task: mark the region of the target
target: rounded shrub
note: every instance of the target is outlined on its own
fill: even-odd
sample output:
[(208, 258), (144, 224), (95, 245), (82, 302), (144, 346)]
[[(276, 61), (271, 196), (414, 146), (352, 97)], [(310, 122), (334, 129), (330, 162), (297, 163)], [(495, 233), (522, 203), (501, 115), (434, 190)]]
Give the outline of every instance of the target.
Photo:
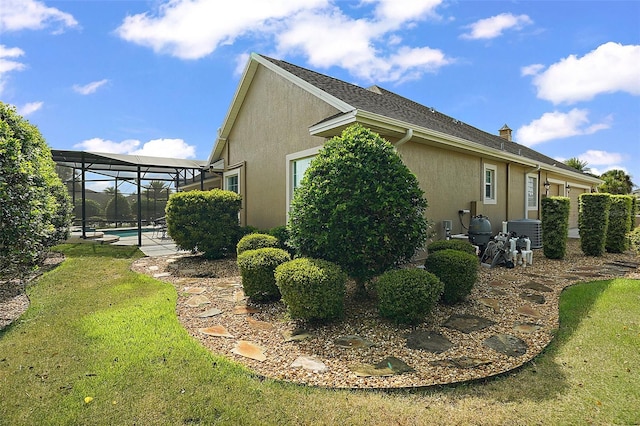
[(632, 228), (632, 219), (631, 214), (633, 206), (633, 197), (628, 195), (612, 195), (609, 218), (609, 222), (607, 230), (605, 247), (607, 252), (612, 253), (622, 253), (629, 248), (629, 240), (627, 236)]
[(422, 322), (427, 314), (429, 314), (440, 298), (444, 288), (443, 284), (434, 274), (418, 268), (387, 271), (379, 277), (376, 286), (378, 298), (378, 311), (381, 316), (401, 323), (416, 324)]
[(569, 225), (570, 201), (569, 197), (548, 197), (542, 199), (541, 205), (542, 209), (542, 224), (543, 252), (545, 256), (550, 259), (563, 259), (566, 253), (566, 249)]
[(467, 241), (454, 239), (449, 240), (443, 240), (435, 241), (431, 243), (427, 246), (427, 250), (428, 254), (431, 254), (441, 250), (449, 249), (461, 251), (471, 254), (476, 255), (476, 248), (472, 244)]
[(276, 237), (266, 234), (257, 233), (253, 233), (244, 236), (241, 238), (236, 247), (237, 254), (239, 255), (244, 252), (248, 250), (255, 250), (261, 248), (280, 248)]
[(442, 295), (443, 302), (449, 304), (455, 304), (465, 299), (470, 293), (477, 279), (478, 273), (479, 260), (477, 256), (460, 251), (449, 249), (441, 250), (429, 255), (425, 261), (426, 270), (437, 276), (444, 285), (444, 291)]
[(274, 272), (277, 266), (291, 259), (289, 253), (283, 250), (276, 248), (261, 248), (254, 250), (248, 250), (243, 252), (238, 256), (237, 261), (242, 278), (242, 283), (245, 295), (254, 301), (261, 302), (276, 300), (280, 299), (280, 293), (275, 281)]
[(278, 247), (289, 252), (292, 256), (295, 254), (295, 250), (290, 246), (289, 241), (289, 229), (284, 225), (282, 226), (278, 226), (271, 229), (267, 231), (268, 234), (273, 236), (278, 239)]
[(291, 318), (313, 321), (328, 320), (339, 318), (343, 316), (347, 276), (337, 264), (325, 260), (306, 258), (298, 258), (282, 264), (275, 269), (275, 280)]
[(585, 255), (594, 256), (600, 256), (605, 253), (606, 237), (609, 220), (609, 214), (611, 202), (611, 198), (610, 194), (604, 193), (584, 193), (579, 195), (579, 230), (581, 249)]

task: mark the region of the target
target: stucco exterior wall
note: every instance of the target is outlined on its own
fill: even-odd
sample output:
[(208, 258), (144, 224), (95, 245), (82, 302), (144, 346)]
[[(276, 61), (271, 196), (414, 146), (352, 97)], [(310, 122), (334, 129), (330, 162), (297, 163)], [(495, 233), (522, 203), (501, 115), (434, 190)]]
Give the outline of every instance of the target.
[(240, 192), (243, 197), (243, 208), (241, 212), (241, 223), (264, 229), (286, 224), (286, 155), (324, 144), (324, 138), (310, 136), (308, 127), (338, 112), (335, 108), (274, 73), (266, 70), (260, 65), (257, 70), (228, 138), (224, 154), (226, 169), (230, 170), (236, 166), (241, 166)]

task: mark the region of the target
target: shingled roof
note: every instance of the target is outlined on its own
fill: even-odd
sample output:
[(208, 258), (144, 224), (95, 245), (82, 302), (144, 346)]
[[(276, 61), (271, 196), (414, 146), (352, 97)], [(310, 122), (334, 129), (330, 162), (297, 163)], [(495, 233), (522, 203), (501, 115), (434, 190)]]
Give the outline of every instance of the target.
[[(350, 105), (355, 109), (365, 111), (449, 135), (472, 142), (478, 143), (488, 147), (524, 157), (537, 162), (569, 171), (576, 172), (576, 170), (556, 160), (528, 147), (481, 130), (440, 112), (380, 87), (374, 86), (368, 89), (283, 61), (260, 55), (263, 58), (330, 95)], [(329, 116), (325, 121), (334, 118)]]

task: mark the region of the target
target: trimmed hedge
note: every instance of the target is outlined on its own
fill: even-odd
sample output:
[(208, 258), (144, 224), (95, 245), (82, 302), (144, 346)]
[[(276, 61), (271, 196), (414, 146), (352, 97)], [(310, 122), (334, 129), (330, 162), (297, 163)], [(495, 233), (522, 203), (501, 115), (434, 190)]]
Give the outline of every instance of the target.
[(543, 252), (545, 256), (550, 259), (563, 259), (566, 253), (569, 224), (570, 200), (568, 197), (557, 197), (552, 197), (543, 198), (541, 204), (542, 229), (543, 245)]
[(632, 231), (628, 234), (628, 235), (630, 242), (631, 248), (636, 251), (636, 253), (640, 255), (640, 226), (638, 226)]
[(236, 247), (237, 256), (248, 250), (255, 250), (261, 248), (280, 248), (276, 237), (267, 234), (257, 233), (253, 233), (244, 236), (241, 238)]
[(325, 260), (306, 258), (298, 258), (282, 264), (275, 269), (275, 280), (291, 318), (313, 321), (330, 320), (342, 317), (344, 310), (344, 300), (346, 292), (346, 286), (347, 276), (337, 264)]
[(444, 284), (433, 274), (421, 269), (413, 268), (387, 271), (379, 277), (376, 286), (378, 298), (378, 311), (381, 316), (395, 321), (399, 323), (417, 324), (423, 321), (427, 314), (429, 314), (440, 298), (444, 289)]
[(464, 300), (470, 293), (477, 279), (478, 273), (479, 260), (477, 256), (457, 250), (445, 249), (436, 252), (428, 256), (425, 261), (426, 270), (437, 276), (444, 285), (444, 291), (442, 297), (442, 301), (447, 304), (454, 304)]
[(628, 235), (632, 228), (632, 219), (631, 214), (633, 207), (633, 197), (628, 195), (611, 195), (611, 204), (609, 214), (609, 222), (607, 230), (605, 247), (607, 252), (612, 253), (622, 253), (629, 248), (629, 242)]
[(254, 301), (259, 302), (278, 300), (281, 296), (275, 280), (274, 274), (275, 268), (291, 259), (289, 252), (276, 248), (269, 247), (243, 251), (237, 258), (238, 265), (242, 278), (242, 283), (245, 295)]
[(167, 232), (181, 250), (201, 251), (205, 258), (213, 259), (225, 257), (234, 251), (240, 232), (238, 216), (241, 206), (241, 196), (233, 192), (217, 189), (209, 191), (190, 191), (171, 194), (166, 209)]
[(447, 249), (451, 249), (465, 252), (471, 254), (476, 255), (476, 248), (472, 244), (467, 241), (454, 239), (449, 240), (443, 240), (435, 241), (431, 243), (427, 246), (427, 250), (428, 254), (432, 254), (438, 251)]
[(609, 219), (609, 213), (611, 202), (611, 198), (610, 194), (602, 193), (584, 193), (579, 196), (579, 231), (581, 247), (584, 254), (591, 256), (601, 256), (605, 251), (606, 238)]

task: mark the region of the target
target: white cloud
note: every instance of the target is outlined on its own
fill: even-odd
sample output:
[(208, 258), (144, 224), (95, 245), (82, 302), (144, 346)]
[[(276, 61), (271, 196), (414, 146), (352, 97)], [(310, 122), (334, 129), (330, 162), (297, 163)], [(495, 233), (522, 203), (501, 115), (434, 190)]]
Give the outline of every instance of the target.
[(592, 134), (596, 132), (610, 127), (611, 117), (607, 117), (604, 121), (591, 125), (588, 117), (589, 111), (584, 109), (579, 109), (575, 108), (566, 113), (556, 111), (543, 114), (540, 118), (533, 121), (529, 124), (523, 126), (516, 131), (515, 140), (524, 145), (531, 146), (551, 140), (565, 138), (573, 136)]
[(395, 0), (365, 0), (359, 5), (374, 4), (373, 13), (368, 18), (355, 19), (343, 13), (340, 2), (329, 0), (280, 0), (268, 2), (241, 0), (226, 3), (201, 0), (173, 0), (160, 6), (156, 12), (128, 16), (115, 32), (123, 39), (150, 48), (159, 53), (169, 54), (184, 59), (197, 59), (209, 55), (223, 44), (232, 44), (239, 37), (275, 40), (277, 56), (282, 57), (292, 54), (300, 54), (307, 57), (310, 64), (321, 69), (340, 65), (355, 76), (372, 81), (403, 80), (416, 77), (425, 72), (432, 72), (454, 61), (441, 51), (424, 46), (401, 46), (402, 39), (394, 32), (402, 30), (425, 18), (437, 18), (435, 10), (442, 0), (405, 0), (400, 4)]
[(106, 84), (110, 80), (106, 79), (101, 79), (103, 80), (96, 81), (83, 85), (73, 85), (73, 90), (78, 93), (84, 95), (95, 93), (97, 89)]
[(624, 160), (624, 156), (619, 153), (615, 153), (598, 150), (587, 150), (586, 152), (578, 156), (579, 159), (586, 162), (590, 165), (610, 165), (620, 163)]
[(44, 103), (45, 102), (39, 101), (35, 102), (31, 102), (26, 104), (20, 108), (19, 107), (18, 113), (23, 116), (27, 116), (41, 109)]
[(534, 76), (538, 74), (543, 68), (544, 70), (544, 65), (540, 64), (531, 64), (533, 65), (526, 66), (521, 68), (521, 75), (523, 76), (527, 76), (531, 75)]
[(93, 138), (77, 143), (74, 147), (85, 151), (146, 156), (161, 157), (179, 158), (183, 159), (195, 157), (195, 147), (188, 144), (182, 139), (157, 139), (151, 140), (143, 144), (140, 140), (130, 139), (124, 140), (120, 142), (116, 142), (99, 138)]
[(16, 71), (20, 71), (26, 68), (24, 64), (13, 59), (24, 55), (24, 51), (18, 47), (9, 48), (4, 45), (0, 44), (0, 96), (2, 93), (7, 79), (6, 75), (11, 72)]
[(529, 16), (525, 15), (514, 15), (510, 13), (503, 13), (495, 16), (477, 21), (476, 22), (465, 27), (469, 29), (469, 32), (461, 35), (461, 38), (466, 39), (492, 39), (501, 36), (505, 30), (513, 29), (518, 30), (522, 29), (525, 26), (533, 23)]
[(580, 58), (574, 55), (569, 56), (550, 66), (543, 73), (541, 68), (536, 70), (533, 82), (537, 89), (538, 98), (548, 100), (556, 104), (563, 103), (570, 104), (582, 101), (587, 101), (601, 94), (619, 92), (626, 92), (632, 95), (640, 95), (640, 45), (624, 45), (617, 43), (610, 42), (602, 45)]
[(66, 27), (75, 27), (79, 24), (71, 14), (63, 12), (58, 9), (51, 7), (47, 7), (43, 2), (32, 0), (2, 0), (2, 13), (0, 13), (0, 32), (27, 30), (39, 30), (54, 24), (58, 25), (54, 32), (57, 33), (63, 32)]

